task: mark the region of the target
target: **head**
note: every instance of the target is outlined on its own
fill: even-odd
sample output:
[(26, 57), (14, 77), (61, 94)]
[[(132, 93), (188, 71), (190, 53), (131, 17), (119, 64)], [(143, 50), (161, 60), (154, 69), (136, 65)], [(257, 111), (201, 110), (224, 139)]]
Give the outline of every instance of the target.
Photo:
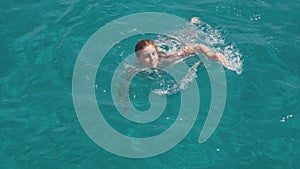
[(146, 39), (147, 40), (142, 40), (137, 43), (135, 47), (135, 51), (136, 55), (138, 61), (144, 65), (144, 66), (152, 68), (156, 68), (158, 66), (159, 60), (158, 54), (157, 52), (157, 48), (154, 42), (150, 40)]

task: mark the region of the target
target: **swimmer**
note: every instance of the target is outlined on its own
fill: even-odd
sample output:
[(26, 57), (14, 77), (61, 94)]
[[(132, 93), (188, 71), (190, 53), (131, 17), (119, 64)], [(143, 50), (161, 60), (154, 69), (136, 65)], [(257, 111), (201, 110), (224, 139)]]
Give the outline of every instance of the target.
[[(215, 53), (211, 51), (208, 47), (202, 44), (196, 44), (185, 47), (183, 49), (176, 52), (170, 55), (168, 55), (162, 51), (158, 51), (157, 47), (153, 41), (148, 39), (144, 39), (146, 40), (141, 40), (136, 44), (135, 48), (136, 58), (138, 62), (143, 66), (147, 68), (161, 68), (165, 66), (177, 64), (190, 56), (196, 55), (194, 54), (198, 53), (202, 53), (208, 58), (213, 61), (218, 61), (226, 67), (226, 59), (224, 55), (220, 53)], [(125, 74), (124, 79), (118, 82), (118, 88), (117, 86), (118, 94), (118, 102), (122, 108), (121, 108), (123, 112), (128, 112), (128, 105), (130, 105), (130, 101), (128, 99), (128, 92), (124, 86), (129, 86), (128, 84), (132, 78), (134, 74), (138, 72), (138, 70), (132, 68), (128, 68), (128, 73)], [(197, 71), (197, 67), (201, 64), (201, 61), (197, 61), (189, 70), (194, 72)]]
[[(184, 47), (183, 49), (176, 52), (170, 55), (167, 55), (166, 53), (157, 50), (157, 47), (153, 41), (148, 39), (144, 39), (146, 40), (141, 40), (136, 44), (135, 49), (136, 57), (138, 62), (142, 64), (144, 66), (150, 68), (160, 68), (166, 65), (172, 65), (178, 63), (187, 58), (196, 54), (197, 53), (202, 53), (208, 58), (213, 61), (218, 61), (224, 66), (226, 66), (226, 59), (224, 55), (218, 52), (213, 52), (206, 46), (202, 44), (195, 44), (188, 46)], [(200, 63), (199, 61), (198, 64)]]

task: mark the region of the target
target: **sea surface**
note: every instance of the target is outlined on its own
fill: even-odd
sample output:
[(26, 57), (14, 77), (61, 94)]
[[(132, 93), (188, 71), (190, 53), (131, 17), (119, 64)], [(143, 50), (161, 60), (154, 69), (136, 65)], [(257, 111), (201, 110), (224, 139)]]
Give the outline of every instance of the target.
[[(163, 1), (157, 0), (149, 1), (67, 0), (47, 1), (43, 0), (9, 1), (1, 0), (0, 5), (0, 56), (0, 169), (33, 169), (37, 168), (50, 169), (158, 169), (217, 169), (221, 168), (232, 169), (300, 169), (300, 164), (300, 4), (300, 0), (177, 0)], [(174, 25), (174, 36), (179, 39), (202, 40), (214, 50), (224, 53), (231, 65), (224, 69), (226, 77), (226, 102), (222, 118), (216, 130), (206, 142), (199, 144), (198, 138), (210, 108), (211, 90), (208, 74), (204, 66), (200, 66), (192, 80), (198, 83), (201, 99), (197, 120), (188, 135), (177, 145), (167, 152), (148, 158), (127, 158), (110, 153), (97, 145), (86, 133), (78, 119), (74, 107), (72, 93), (72, 83), (74, 66), (82, 48), (92, 35), (103, 26), (121, 17), (142, 12), (160, 12), (177, 16), (189, 22), (192, 17), (196, 17), (202, 22), (188, 33)], [(180, 92), (189, 91), (189, 85), (174, 91), (172, 87), (173, 83), (160, 76), (149, 78), (147, 74), (138, 74), (133, 80), (130, 88), (132, 104), (141, 112), (149, 109), (148, 93), (155, 88), (162, 95), (166, 95), (169, 100), (166, 110), (158, 120), (150, 124), (136, 124), (129, 122), (119, 114), (110, 95), (112, 76), (116, 68), (129, 54), (134, 52), (135, 43), (142, 38), (150, 38), (166, 46), (174, 44), (163, 37), (155, 35), (139, 35), (124, 40), (109, 51), (100, 65), (94, 85), (98, 105), (107, 120), (118, 132), (131, 137), (148, 137), (156, 135), (167, 129), (175, 121), (180, 105)], [(190, 66), (198, 59), (194, 57), (187, 59), (186, 64)], [(201, 39), (189, 35), (193, 34), (203, 35)]]

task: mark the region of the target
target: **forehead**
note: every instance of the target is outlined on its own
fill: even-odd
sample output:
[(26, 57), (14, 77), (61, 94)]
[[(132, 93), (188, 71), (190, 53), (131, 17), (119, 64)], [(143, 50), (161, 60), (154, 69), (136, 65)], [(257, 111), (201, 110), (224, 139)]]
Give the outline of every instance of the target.
[(145, 53), (151, 53), (157, 50), (156, 49), (153, 45), (149, 45), (143, 49), (142, 52)]

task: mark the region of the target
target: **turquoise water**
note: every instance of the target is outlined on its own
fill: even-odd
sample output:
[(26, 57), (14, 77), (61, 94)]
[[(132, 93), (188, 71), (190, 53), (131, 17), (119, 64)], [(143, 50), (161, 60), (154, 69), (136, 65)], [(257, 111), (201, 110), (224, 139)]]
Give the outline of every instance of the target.
[[(295, 169), (300, 168), (299, 158), (300, 154), (300, 114), (300, 61), (299, 57), (300, 33), (299, 21), (300, 11), (300, 1), (245, 1), (217, 1), (150, 1), (146, 2), (104, 1), (19, 1), (1, 1), (1, 17), (0, 33), (1, 37), (0, 82), (0, 168), (123, 168), (160, 168), (169, 169), (228, 168), (274, 168)], [(227, 83), (227, 98), (225, 110), (218, 128), (209, 140), (202, 144), (198, 144), (198, 137), (210, 105), (210, 88), (208, 76), (204, 67), (199, 68), (196, 80), (200, 86), (201, 96), (200, 112), (196, 123), (186, 138), (178, 145), (169, 151), (158, 156), (145, 159), (132, 159), (116, 156), (97, 146), (86, 134), (81, 127), (74, 109), (72, 97), (72, 76), (75, 63), (81, 49), (90, 36), (102, 26), (120, 17), (130, 14), (148, 11), (165, 12), (188, 20), (192, 17), (197, 16), (223, 35), (225, 46), (233, 45), (241, 56), (243, 63), (241, 75), (225, 68)], [(98, 103), (103, 109), (112, 125), (122, 133), (133, 136), (146, 137), (162, 132), (172, 123), (172, 117), (177, 115), (170, 110), (175, 110), (180, 94), (169, 95), (172, 104), (168, 113), (149, 128), (141, 126), (127, 127), (128, 123), (115, 114), (109, 114), (113, 109), (113, 104), (109, 96), (102, 91), (107, 90), (110, 85), (108, 81), (103, 81), (96, 91)], [(115, 65), (116, 58), (106, 58), (103, 62), (98, 77), (107, 78), (113, 73), (110, 66)], [(125, 53), (131, 53), (134, 37), (122, 43)], [(135, 104), (142, 110), (148, 109), (147, 102), (142, 99)], [(167, 116), (172, 116), (170, 121), (162, 120)]]

